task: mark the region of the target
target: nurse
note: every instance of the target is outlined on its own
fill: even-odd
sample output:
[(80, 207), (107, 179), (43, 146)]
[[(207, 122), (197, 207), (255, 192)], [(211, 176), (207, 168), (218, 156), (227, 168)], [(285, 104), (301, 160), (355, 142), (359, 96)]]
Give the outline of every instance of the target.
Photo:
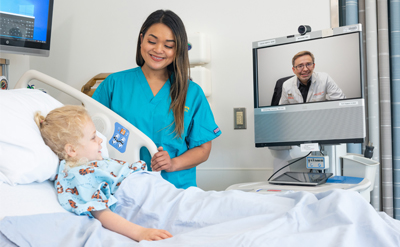
[(153, 140), (159, 151), (152, 159), (147, 149), (142, 148), (140, 152), (142, 160), (151, 165), (152, 171), (161, 171), (161, 176), (179, 188), (187, 188), (191, 186), (196, 186), (196, 166), (208, 159), (211, 149), (211, 141), (220, 135), (221, 131), (214, 120), (213, 114), (206, 98), (200, 86), (190, 80), (189, 75), (188, 41), (184, 25), (180, 18), (172, 11), (157, 10), (147, 18), (141, 28), (138, 38), (136, 57), (136, 61), (139, 67), (111, 74), (99, 85), (92, 97), (124, 118)]

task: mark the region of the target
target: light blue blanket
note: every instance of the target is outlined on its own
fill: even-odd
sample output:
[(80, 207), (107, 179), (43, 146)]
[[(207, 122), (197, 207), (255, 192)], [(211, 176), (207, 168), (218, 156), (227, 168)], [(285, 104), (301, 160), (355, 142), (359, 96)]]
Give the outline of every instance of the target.
[(162, 179), (158, 173), (139, 172), (131, 175), (124, 181), (115, 196), (119, 200), (115, 212), (127, 219), (142, 226), (169, 230), (175, 237), (166, 240), (150, 242), (146, 241), (136, 242), (116, 233), (104, 229), (96, 219), (65, 213), (50, 214), (4, 218), (0, 223), (0, 246), (33, 246), (167, 246), (301, 246), (400, 246), (400, 222), (391, 218), (383, 213), (378, 213), (357, 192), (338, 190), (315, 194), (301, 192), (271, 195), (266, 195), (237, 191), (215, 192), (216, 191), (205, 192), (200, 189), (192, 187), (186, 190), (177, 189), (171, 184)]

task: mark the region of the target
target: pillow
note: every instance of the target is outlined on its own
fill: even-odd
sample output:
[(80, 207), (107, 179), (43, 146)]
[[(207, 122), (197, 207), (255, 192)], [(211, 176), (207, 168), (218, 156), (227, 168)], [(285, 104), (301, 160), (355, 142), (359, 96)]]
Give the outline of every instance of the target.
[[(39, 130), (34, 120), (34, 112), (39, 111), (45, 116), (55, 108), (63, 106), (63, 104), (40, 90), (28, 89), (14, 89), (12, 90), (0, 90), (0, 117), (1, 121), (0, 134), (0, 180), (11, 185), (24, 184), (35, 182), (42, 182), (49, 179), (54, 180), (59, 162), (57, 155), (44, 143)], [(101, 152), (108, 157), (107, 148)], [(103, 135), (103, 144), (108, 143)]]
[(97, 136), (101, 138), (104, 141), (101, 144), (102, 147), (101, 152), (102, 157), (105, 159), (109, 158), (109, 156), (107, 146), (107, 139), (103, 134), (96, 130), (96, 132)]

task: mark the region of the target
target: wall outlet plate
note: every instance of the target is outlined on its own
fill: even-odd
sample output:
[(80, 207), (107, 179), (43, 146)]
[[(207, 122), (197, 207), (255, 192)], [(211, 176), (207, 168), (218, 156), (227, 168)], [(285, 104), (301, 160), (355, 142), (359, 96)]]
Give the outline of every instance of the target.
[(246, 110), (246, 108), (234, 108), (234, 129), (246, 129), (247, 127)]

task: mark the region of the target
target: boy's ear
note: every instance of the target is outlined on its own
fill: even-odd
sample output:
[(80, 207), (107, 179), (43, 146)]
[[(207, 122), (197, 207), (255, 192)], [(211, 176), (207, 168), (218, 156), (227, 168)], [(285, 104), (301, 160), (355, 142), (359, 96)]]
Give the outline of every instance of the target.
[(64, 148), (66, 153), (67, 153), (67, 155), (71, 157), (75, 157), (77, 154), (76, 150), (72, 144), (66, 144)]

